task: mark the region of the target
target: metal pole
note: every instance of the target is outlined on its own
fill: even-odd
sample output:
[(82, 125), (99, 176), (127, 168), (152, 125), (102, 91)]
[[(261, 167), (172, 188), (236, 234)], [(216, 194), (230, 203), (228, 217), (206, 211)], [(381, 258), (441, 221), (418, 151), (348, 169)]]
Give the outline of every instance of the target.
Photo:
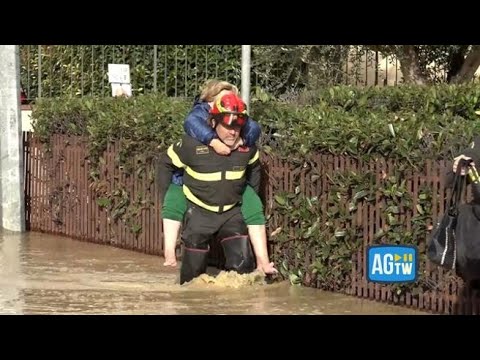
[(41, 45), (38, 45), (38, 86), (38, 90), (37, 97), (40, 98), (42, 97), (42, 50), (41, 52), (42, 48)]
[(8, 230), (21, 232), (25, 231), (24, 193), (23, 188), (23, 155), (22, 128), (20, 106), (20, 66), (19, 45), (2, 45), (0, 49), (0, 99), (0, 195), (1, 202), (0, 209), (0, 227)]
[(242, 45), (242, 65), (241, 88), (241, 95), (243, 100), (247, 106), (247, 109), (250, 109), (250, 86), (251, 58), (251, 45)]
[(158, 45), (154, 45), (154, 69), (153, 76), (154, 74), (153, 83), (154, 93), (157, 93), (157, 49)]

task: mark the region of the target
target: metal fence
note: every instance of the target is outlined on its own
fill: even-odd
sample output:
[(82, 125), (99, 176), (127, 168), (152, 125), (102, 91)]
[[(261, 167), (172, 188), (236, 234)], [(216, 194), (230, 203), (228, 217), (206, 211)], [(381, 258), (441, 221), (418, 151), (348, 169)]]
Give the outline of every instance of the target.
[[(219, 78), (240, 85), (241, 75), (241, 45), (235, 45), (20, 45), (21, 69), (21, 83), (29, 102), (39, 97), (76, 96), (111, 96), (107, 70), (109, 62), (130, 64), (132, 89), (135, 95), (162, 92), (173, 97), (194, 97), (198, 92), (200, 86), (206, 79)], [(294, 76), (312, 77), (321, 73), (321, 82), (331, 84), (350, 84), (359, 86), (378, 85), (395, 85), (402, 81), (398, 62), (392, 57), (383, 57), (378, 52), (368, 51), (359, 51), (357, 47), (344, 46), (336, 48), (319, 64), (312, 65), (302, 74), (291, 74), (283, 70), (275, 70), (277, 66), (281, 66), (282, 57), (295, 53), (298, 58), (302, 46), (292, 46), (279, 53), (279, 46), (258, 46), (252, 46), (252, 87), (259, 87), (275, 93), (290, 91), (298, 82)], [(313, 87), (319, 85), (314, 81), (310, 81)]]
[(38, 97), (55, 97), (63, 95), (80, 96), (88, 95), (107, 96), (111, 93), (107, 70), (109, 63), (125, 63), (130, 65), (133, 90), (137, 95), (161, 91), (171, 96), (194, 96), (201, 82), (212, 77), (225, 79), (232, 82), (239, 82), (241, 46), (223, 46), (220, 50), (214, 46), (186, 45), (167, 45), (133, 46), (121, 45), (111, 46), (97, 45), (57, 46), (45, 45), (21, 45), (20, 49), (21, 65), (21, 82), (28, 98), (32, 100)]
[[(119, 143), (109, 144), (99, 168), (99, 183), (104, 191), (112, 191), (120, 186), (127, 200), (139, 205), (136, 211), (137, 228), (133, 230), (131, 224), (116, 218), (112, 212), (107, 212), (101, 205), (101, 191), (93, 187), (88, 177), (91, 170), (88, 160), (85, 139), (53, 134), (50, 152), (32, 133), (24, 133), (26, 221), (30, 230), (61, 234), (86, 241), (101, 243), (157, 255), (162, 254), (162, 231), (160, 217), (161, 210), (154, 182), (136, 174), (129, 174), (114, 165), (114, 158), (119, 155), (120, 147)], [(376, 201), (358, 204), (358, 210), (350, 223), (362, 233), (360, 248), (352, 259), (351, 285), (347, 292), (357, 296), (438, 313), (480, 314), (480, 302), (477, 294), (464, 287), (461, 280), (428, 263), (425, 268), (424, 285), (419, 294), (407, 293), (399, 296), (391, 286), (368, 283), (366, 274), (365, 246), (374, 243), (375, 234), (387, 223), (384, 201)], [(299, 168), (277, 158), (264, 155), (262, 159), (268, 176), (264, 177), (263, 193), (269, 233), (280, 227), (293, 234), (296, 225), (285, 215), (274, 212), (275, 194), (298, 191), (308, 197), (316, 195), (322, 205), (322, 217), (326, 216), (325, 204), (329, 203), (330, 185), (329, 178), (337, 171), (370, 172), (377, 175), (377, 188), (381, 187), (382, 173), (389, 176), (395, 169), (393, 162), (381, 160), (361, 163), (349, 158), (318, 154), (312, 160), (319, 171), (319, 178), (314, 181), (304, 168)], [(447, 192), (440, 175), (445, 163), (428, 161), (425, 169), (406, 178), (406, 187), (414, 200), (405, 213), (397, 215), (407, 232), (412, 228), (412, 219), (419, 213), (416, 205), (420, 187), (427, 185), (433, 190), (432, 209), (433, 222), (444, 212)], [(284, 243), (273, 242), (271, 248), (274, 259), (279, 262), (290, 253), (295, 253), (296, 244), (292, 241)], [(306, 268), (315, 261), (315, 248), (308, 248), (301, 257), (294, 257), (300, 267)], [(321, 281), (317, 279), (305, 285), (323, 287)], [(423, 241), (418, 247), (425, 247)]]

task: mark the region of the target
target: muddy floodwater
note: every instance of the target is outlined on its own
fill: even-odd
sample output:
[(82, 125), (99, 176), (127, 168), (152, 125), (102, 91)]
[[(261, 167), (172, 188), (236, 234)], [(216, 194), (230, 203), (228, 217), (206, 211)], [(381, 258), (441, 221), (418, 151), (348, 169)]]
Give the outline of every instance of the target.
[(0, 314), (400, 314), (425, 314), (418, 311), (304, 287), (292, 286), (287, 282), (265, 285), (261, 278), (252, 274), (248, 277), (236, 277), (223, 272), (215, 277), (205, 276), (181, 287), (178, 283), (178, 269), (164, 268), (162, 258), (126, 250), (79, 241), (63, 237), (31, 232), (23, 234), (0, 231)]

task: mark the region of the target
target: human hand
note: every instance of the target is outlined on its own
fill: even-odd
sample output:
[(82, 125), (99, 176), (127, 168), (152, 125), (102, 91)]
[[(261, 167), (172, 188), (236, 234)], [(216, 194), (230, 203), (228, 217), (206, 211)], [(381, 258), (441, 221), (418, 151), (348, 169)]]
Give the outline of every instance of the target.
[[(463, 155), (461, 155), (455, 158), (454, 159), (453, 168), (453, 172), (456, 173), (457, 169), (458, 166), (461, 160), (471, 161), (472, 159)], [(466, 175), (466, 167), (463, 167), (461, 170), (461, 175)], [(473, 161), (471, 164), (474, 165)]]
[(220, 155), (229, 155), (231, 151), (231, 149), (219, 139), (213, 138), (209, 145), (213, 148), (216, 153)]
[(257, 269), (265, 274), (277, 274), (278, 272), (278, 270), (274, 267), (274, 263), (272, 262), (268, 263), (264, 263), (266, 264), (259, 263), (257, 267)]

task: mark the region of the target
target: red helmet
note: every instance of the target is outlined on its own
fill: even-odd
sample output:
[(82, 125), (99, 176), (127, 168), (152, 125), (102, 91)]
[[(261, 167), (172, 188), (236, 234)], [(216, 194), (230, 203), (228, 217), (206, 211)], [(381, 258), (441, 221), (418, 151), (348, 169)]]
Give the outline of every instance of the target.
[(218, 121), (228, 126), (238, 126), (243, 127), (246, 123), (248, 117), (247, 113), (246, 106), (242, 99), (236, 95), (232, 93), (228, 93), (219, 98), (215, 101), (212, 109), (210, 112), (213, 118)]

